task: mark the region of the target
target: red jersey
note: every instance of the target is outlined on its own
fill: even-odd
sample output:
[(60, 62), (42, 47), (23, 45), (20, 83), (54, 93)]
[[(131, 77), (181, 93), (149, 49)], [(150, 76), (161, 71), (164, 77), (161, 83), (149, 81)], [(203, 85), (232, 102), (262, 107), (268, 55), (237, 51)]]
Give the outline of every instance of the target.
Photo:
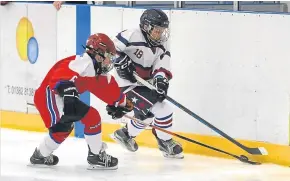
[(55, 88), (59, 82), (64, 81), (73, 81), (80, 94), (86, 91), (90, 92), (106, 103), (111, 105), (115, 104), (120, 105), (120, 104), (124, 105), (125, 103), (126, 95), (121, 92), (119, 87), (113, 76), (109, 75), (100, 75), (96, 76), (93, 61), (86, 53), (82, 56), (74, 55), (61, 60), (56, 63), (49, 71), (40, 85), (39, 90), (45, 90), (49, 87), (50, 90), (56, 94)]

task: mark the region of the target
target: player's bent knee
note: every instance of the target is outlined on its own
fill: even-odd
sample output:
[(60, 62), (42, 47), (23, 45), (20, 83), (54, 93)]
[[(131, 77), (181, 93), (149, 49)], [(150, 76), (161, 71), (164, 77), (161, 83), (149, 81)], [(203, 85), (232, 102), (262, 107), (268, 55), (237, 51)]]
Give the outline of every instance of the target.
[(49, 128), (49, 134), (50, 136), (55, 142), (60, 144), (61, 143), (67, 138), (73, 129), (74, 128), (74, 124), (72, 123), (59, 123), (55, 125), (54, 126)]
[(100, 115), (98, 111), (92, 107), (91, 107), (86, 115), (81, 121), (85, 126), (84, 133), (84, 134), (88, 135), (92, 135), (97, 134), (101, 132), (101, 119)]
[(70, 122), (74, 122), (78, 121), (82, 119), (88, 114), (90, 107), (91, 106), (89, 106), (81, 101), (82, 100), (77, 99), (74, 103), (75, 111), (73, 112), (69, 115), (63, 115), (61, 118), (61, 122), (65, 122), (63, 123)]
[(76, 104), (76, 115), (82, 118), (85, 117), (88, 112), (89, 112), (90, 106), (89, 106), (80, 100), (78, 100)]

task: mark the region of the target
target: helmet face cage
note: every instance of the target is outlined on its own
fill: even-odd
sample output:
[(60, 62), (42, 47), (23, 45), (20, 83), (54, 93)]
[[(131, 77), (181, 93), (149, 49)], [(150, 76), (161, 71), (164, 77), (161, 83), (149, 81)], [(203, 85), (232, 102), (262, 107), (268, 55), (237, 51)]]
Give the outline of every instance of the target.
[(102, 68), (101, 72), (102, 74), (106, 74), (112, 70), (114, 66), (114, 64), (116, 60), (116, 56), (111, 53), (105, 52), (104, 54), (103, 61), (101, 63), (101, 70)]
[(170, 32), (168, 27), (164, 27), (156, 25), (150, 24), (147, 20), (147, 22), (143, 24), (143, 28), (142, 28), (146, 33), (148, 38), (153, 45), (159, 45), (166, 42), (169, 38), (170, 36)]
[[(100, 48), (96, 49), (90, 47), (86, 47), (89, 49), (89, 52), (95, 61), (95, 65), (98, 70), (98, 74), (106, 74), (113, 69), (116, 58), (116, 56), (111, 52), (105, 52), (101, 49)], [(99, 57), (95, 58), (97, 54), (98, 56)]]
[(86, 45), (84, 48), (86, 49), (86, 53), (92, 58), (94, 65), (95, 70), (97, 75), (104, 74), (108, 73), (114, 66), (115, 61), (116, 59), (115, 54), (116, 56), (116, 50), (114, 44), (110, 38), (105, 34), (101, 33), (97, 33), (90, 36), (87, 41)]

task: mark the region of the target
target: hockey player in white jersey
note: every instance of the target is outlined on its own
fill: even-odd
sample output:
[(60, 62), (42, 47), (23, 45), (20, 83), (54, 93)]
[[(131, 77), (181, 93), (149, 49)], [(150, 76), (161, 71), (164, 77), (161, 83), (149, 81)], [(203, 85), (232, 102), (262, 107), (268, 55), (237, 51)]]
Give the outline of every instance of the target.
[[(153, 122), (154, 125), (164, 129), (170, 130), (172, 128), (173, 120), (173, 114), (172, 109), (168, 102), (164, 101), (169, 85), (169, 81), (172, 77), (170, 70), (170, 52), (167, 47), (166, 44), (169, 37), (169, 21), (167, 16), (162, 10), (156, 9), (148, 9), (141, 15), (139, 28), (135, 29), (124, 30), (117, 35), (113, 41), (115, 45), (119, 56), (114, 66), (115, 66), (114, 75), (119, 85), (128, 98), (130, 98), (134, 104), (134, 116), (139, 119), (147, 123)], [(127, 123), (125, 127), (115, 131), (113, 135), (115, 140), (131, 151), (137, 151), (138, 146), (134, 138), (144, 130), (145, 126), (137, 123), (131, 120)], [(173, 140), (171, 135), (154, 129), (152, 131), (157, 140), (159, 148), (165, 157), (176, 158), (183, 158), (183, 150), (181, 144)], [(135, 72), (141, 77), (146, 80), (150, 80), (157, 89), (157, 91), (152, 91), (147, 87), (138, 85), (133, 73)]]

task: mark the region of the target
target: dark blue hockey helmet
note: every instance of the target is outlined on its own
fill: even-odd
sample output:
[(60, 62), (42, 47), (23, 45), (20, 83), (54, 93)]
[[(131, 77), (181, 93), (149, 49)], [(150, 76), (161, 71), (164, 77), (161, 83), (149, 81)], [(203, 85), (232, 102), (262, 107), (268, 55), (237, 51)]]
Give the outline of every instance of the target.
[(146, 35), (148, 40), (151, 45), (156, 46), (160, 45), (165, 42), (169, 39), (169, 22), (168, 17), (162, 10), (158, 9), (148, 9), (143, 12), (143, 13), (140, 18), (140, 27), (142, 31), (147, 34)]

